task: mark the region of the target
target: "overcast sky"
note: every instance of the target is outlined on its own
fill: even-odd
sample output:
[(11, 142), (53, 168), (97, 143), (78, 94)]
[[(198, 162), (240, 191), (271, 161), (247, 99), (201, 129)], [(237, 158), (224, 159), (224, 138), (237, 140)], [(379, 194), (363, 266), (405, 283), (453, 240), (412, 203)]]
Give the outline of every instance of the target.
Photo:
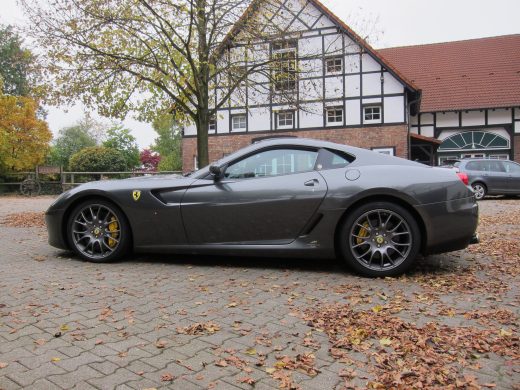
[[(520, 0), (359, 0), (322, 0), (322, 2), (341, 18), (347, 20), (352, 17), (378, 20), (377, 30), (384, 32), (376, 47), (387, 47), (431, 43), (520, 33), (520, 24), (518, 18), (520, 14)], [(67, 112), (60, 108), (49, 108), (48, 120), (52, 131), (56, 133), (60, 128), (71, 125), (81, 117), (83, 111), (80, 106), (69, 108)], [(16, 0), (0, 0), (0, 24), (23, 24), (23, 15), (18, 6)], [(128, 118), (124, 124), (131, 129), (141, 147), (145, 147), (151, 144), (156, 136), (151, 126)]]

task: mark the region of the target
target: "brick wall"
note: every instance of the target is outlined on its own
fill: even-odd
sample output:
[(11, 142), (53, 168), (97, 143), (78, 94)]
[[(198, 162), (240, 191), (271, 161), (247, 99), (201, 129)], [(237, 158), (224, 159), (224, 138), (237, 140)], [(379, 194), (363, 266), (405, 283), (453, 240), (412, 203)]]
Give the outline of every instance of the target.
[(520, 135), (515, 135), (514, 138), (514, 161), (520, 163)]
[[(251, 144), (253, 138), (262, 137), (270, 135), (276, 136), (283, 135), (297, 136), (303, 138), (311, 138), (329, 141), (369, 149), (372, 147), (395, 147), (397, 156), (406, 158), (408, 153), (407, 132), (407, 125), (400, 125), (396, 126), (390, 126), (342, 129), (332, 129), (305, 131), (278, 131), (267, 134), (265, 133), (256, 133), (209, 136), (209, 158), (210, 162), (217, 160), (228, 154), (248, 145)], [(183, 171), (188, 172), (194, 170), (194, 157), (197, 153), (196, 142), (196, 137), (183, 138)]]

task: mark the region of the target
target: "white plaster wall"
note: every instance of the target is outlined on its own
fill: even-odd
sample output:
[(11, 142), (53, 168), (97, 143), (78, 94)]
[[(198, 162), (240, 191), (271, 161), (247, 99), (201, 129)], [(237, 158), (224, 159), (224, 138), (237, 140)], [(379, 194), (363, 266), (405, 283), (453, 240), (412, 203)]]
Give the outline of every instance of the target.
[(410, 130), (411, 133), (415, 134), (419, 134), (419, 132), (418, 127), (411, 127)]
[(269, 109), (261, 107), (259, 108), (250, 108), (249, 111), (248, 125), (249, 125), (248, 131), (263, 131), (270, 130), (269, 115)]
[(382, 102), (382, 98), (378, 97), (379, 98), (374, 98), (364, 99), (362, 100), (362, 104), (380, 104)]
[(228, 133), (229, 131), (229, 111), (227, 110), (218, 110), (217, 119), (218, 123), (217, 124), (217, 133)]
[[(363, 94), (364, 96), (371, 95), (380, 95), (381, 93), (381, 85), (380, 74), (376, 73), (372, 74), (364, 74), (362, 75), (363, 79), (363, 84), (362, 86), (363, 90)], [(363, 64), (363, 68), (364, 70), (364, 66)]]
[(485, 112), (483, 111), (472, 111), (464, 112), (463, 110), (462, 115), (462, 126), (474, 126), (485, 125)]
[(322, 104), (318, 103), (311, 103), (309, 104), (302, 104), (300, 112), (300, 128), (312, 128), (323, 127), (323, 110)]
[(388, 72), (384, 72), (383, 74), (384, 78), (384, 94), (404, 93), (404, 87), (393, 75)]
[(310, 80), (300, 80), (300, 100), (306, 101), (310, 100), (323, 99), (323, 79), (314, 79)]
[(520, 121), (516, 121), (518, 122), (515, 122), (514, 127), (514, 132), (516, 133), (520, 133)]
[(300, 79), (311, 77), (320, 77), (323, 73), (323, 63), (321, 59), (311, 58), (306, 60), (300, 60), (299, 63), (300, 73), (299, 75)]
[(356, 54), (352, 54), (354, 55), (347, 55), (346, 54), (344, 63), (345, 71), (346, 74), (353, 73), (359, 73), (360, 71), (360, 56)]
[(516, 108), (514, 109), (515, 111), (515, 119), (520, 119), (520, 108)]
[(444, 113), (440, 112), (436, 114), (436, 119), (437, 117), (436, 123), (437, 127), (451, 127), (455, 126), (458, 127), (459, 125), (459, 121), (458, 112), (448, 112)]
[(433, 125), (434, 123), (434, 114), (430, 113), (426, 113), (424, 114), (420, 114), (421, 124), (422, 125)]
[(500, 124), (511, 123), (511, 117), (512, 119), (511, 110), (507, 109), (498, 109), (494, 111), (492, 110), (488, 110), (488, 124)]
[(421, 126), (421, 135), (429, 137), (434, 137), (434, 126)]
[(410, 116), (410, 124), (413, 125), (418, 125), (418, 116), (416, 115), (414, 116)]
[(248, 98), (248, 102), (249, 106), (261, 105), (265, 104), (269, 104), (270, 101), (269, 96), (269, 91), (255, 90), (251, 90), (250, 88)]
[(346, 35), (345, 36), (345, 53), (348, 54), (356, 53), (360, 53), (360, 46), (351, 39)]
[(356, 97), (360, 96), (360, 76), (358, 75), (354, 75), (350, 76), (346, 76), (346, 96), (349, 97)]
[(404, 96), (398, 96), (396, 97), (388, 97), (384, 98), (384, 119), (385, 123), (404, 122)]
[(305, 8), (303, 12), (300, 15), (300, 19), (310, 26), (312, 26), (317, 19), (321, 16), (321, 12), (316, 9), (316, 7), (309, 3), (308, 3)]
[(379, 63), (375, 60), (368, 54), (366, 54), (366, 53), (362, 55), (363, 68), (363, 72), (374, 71), (380, 71), (381, 67)]
[(329, 35), (324, 37), (324, 41), (325, 47), (324, 45), (325, 54), (328, 55), (342, 55), (343, 50), (342, 49), (343, 44), (342, 39), (342, 35), (340, 34), (335, 34), (333, 35)]
[(345, 107), (346, 107), (345, 111), (346, 125), (359, 125), (360, 123), (360, 100), (355, 99), (357, 100), (347, 100), (345, 103)]
[(186, 125), (184, 129), (184, 135), (196, 135), (197, 133), (196, 127), (195, 124), (191, 124), (191, 123), (187, 125)]
[(327, 99), (334, 98), (342, 97), (343, 95), (343, 79), (342, 75), (337, 77), (327, 77), (325, 80), (325, 96)]
[(321, 55), (322, 49), (322, 39), (321, 35), (316, 37), (311, 37), (303, 38), (299, 39), (298, 44), (298, 54), (300, 58), (304, 58), (307, 56), (315, 56), (319, 54)]

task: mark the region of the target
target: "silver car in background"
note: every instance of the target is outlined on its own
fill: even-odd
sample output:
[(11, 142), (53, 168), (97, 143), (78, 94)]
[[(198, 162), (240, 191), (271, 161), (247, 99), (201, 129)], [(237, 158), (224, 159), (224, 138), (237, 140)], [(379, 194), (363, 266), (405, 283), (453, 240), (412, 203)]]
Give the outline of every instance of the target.
[(469, 184), (474, 190), (476, 199), (481, 200), (487, 195), (520, 195), (520, 164), (512, 161), (489, 159), (465, 159), (458, 162), (454, 163), (454, 168), (461, 174), (467, 174)]

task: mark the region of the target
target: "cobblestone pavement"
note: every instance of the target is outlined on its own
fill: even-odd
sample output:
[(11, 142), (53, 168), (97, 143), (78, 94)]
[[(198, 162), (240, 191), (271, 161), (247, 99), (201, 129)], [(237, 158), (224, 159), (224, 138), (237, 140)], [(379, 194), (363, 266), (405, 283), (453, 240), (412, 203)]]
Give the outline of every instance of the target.
[[(112, 264), (91, 264), (48, 246), (44, 228), (17, 228), (1, 224), (7, 214), (43, 210), (53, 201), (50, 197), (30, 198), (0, 198), (0, 385), (0, 389), (132, 389), (163, 388), (268, 389), (278, 387), (312, 389), (389, 387), (388, 376), (403, 388), (421, 385), (440, 388), (443, 382), (459, 388), (485, 387), (514, 388), (520, 381), (518, 361), (519, 264), (520, 199), (494, 199), (481, 202), (483, 244), (463, 251), (420, 259), (416, 268), (403, 277), (372, 280), (360, 278), (350, 273), (335, 261), (315, 261), (238, 258), (137, 255), (125, 261)], [(353, 312), (338, 315), (331, 324), (328, 319), (347, 309)]]

